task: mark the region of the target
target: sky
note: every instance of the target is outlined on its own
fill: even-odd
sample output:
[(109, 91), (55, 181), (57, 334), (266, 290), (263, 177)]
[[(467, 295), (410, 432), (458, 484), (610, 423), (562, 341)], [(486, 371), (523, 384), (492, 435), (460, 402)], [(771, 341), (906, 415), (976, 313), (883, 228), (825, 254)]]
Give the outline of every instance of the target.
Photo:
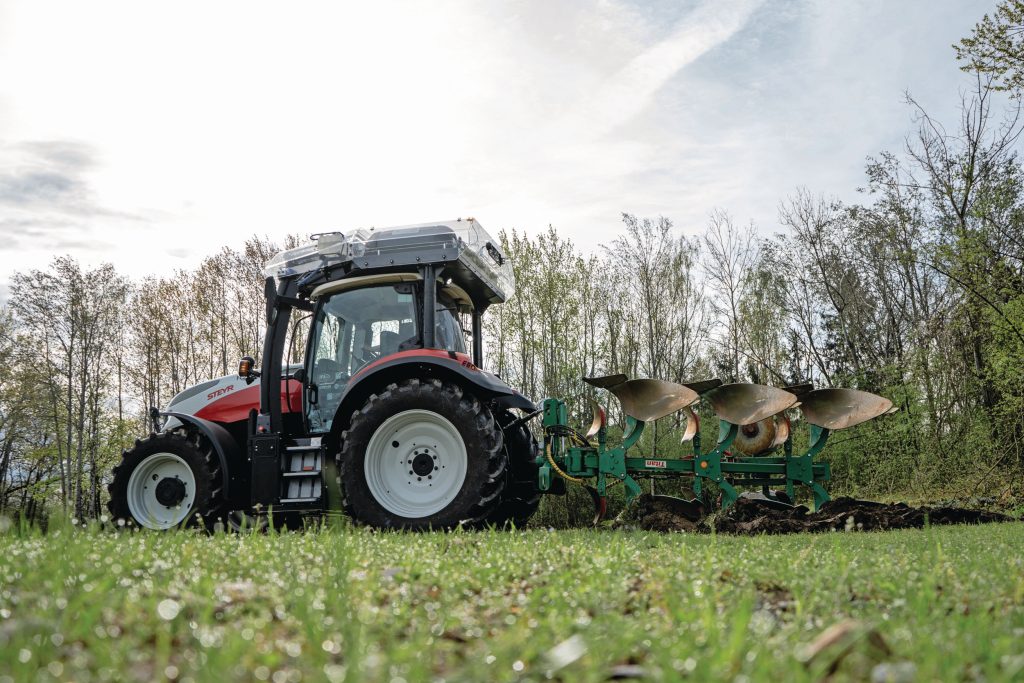
[(54, 256), (70, 254), (89, 267), (108, 261), (130, 276), (168, 275), (253, 234), (270, 237), (474, 216), (491, 232), (515, 228), (535, 235), (551, 224), (585, 251), (595, 251), (619, 233), (621, 212), (670, 218), (682, 234), (699, 234), (716, 208), (768, 235), (778, 230), (778, 203), (798, 189), (857, 202), (867, 156), (900, 148), (913, 125), (906, 91), (942, 120), (953, 120), (964, 80), (951, 48), (996, 2), (960, 0), (607, 0), (588, 2), (458, 0), (339, 2), (0, 0), (0, 300), (13, 271), (44, 267)]

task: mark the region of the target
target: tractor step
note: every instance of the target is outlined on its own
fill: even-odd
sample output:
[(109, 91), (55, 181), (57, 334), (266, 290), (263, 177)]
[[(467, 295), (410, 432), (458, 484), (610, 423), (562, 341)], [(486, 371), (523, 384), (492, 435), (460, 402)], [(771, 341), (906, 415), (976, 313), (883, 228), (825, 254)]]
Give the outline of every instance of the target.
[(321, 437), (313, 437), (309, 438), (298, 438), (294, 439), (292, 444), (285, 447), (285, 450), (290, 452), (301, 451), (319, 451), (322, 446), (322, 441)]
[(315, 450), (297, 451), (288, 451), (283, 458), (283, 465), (282, 470), (283, 476), (288, 476), (296, 473), (303, 474), (321, 471), (321, 457), (320, 448)]
[(282, 486), (280, 502), (284, 504), (318, 502), (322, 499), (324, 491), (322, 474), (323, 448), (321, 438), (316, 437), (308, 439), (296, 439), (284, 448), (281, 454), (281, 482)]

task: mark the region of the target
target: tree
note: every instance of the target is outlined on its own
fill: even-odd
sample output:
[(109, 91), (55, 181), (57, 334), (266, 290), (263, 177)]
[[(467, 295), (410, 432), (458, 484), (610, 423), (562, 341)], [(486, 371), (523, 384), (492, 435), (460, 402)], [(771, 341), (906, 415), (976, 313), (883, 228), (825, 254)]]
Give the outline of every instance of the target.
[(958, 60), (963, 61), (962, 70), (992, 76), (994, 89), (1009, 91), (1018, 99), (1024, 91), (1024, 0), (1002, 0), (992, 17), (987, 14), (972, 30), (971, 35), (962, 39), (959, 44), (953, 46)]
[[(695, 277), (697, 247), (684, 237), (675, 235), (671, 221), (664, 217), (640, 219), (625, 212), (622, 217), (625, 232), (604, 249), (604, 272), (616, 274), (611, 279), (612, 288), (607, 297), (606, 316), (610, 337), (609, 362), (605, 367), (608, 372), (622, 372), (632, 377), (637, 375), (679, 382), (688, 380), (700, 353), (701, 344), (706, 333), (705, 301)], [(651, 431), (649, 445), (653, 455), (664, 432), (656, 422)]]
[(61, 485), (61, 502), (65, 511), (72, 509), (77, 516), (98, 513), (100, 481), (97, 471), (98, 427), (110, 377), (109, 363), (115, 330), (119, 327), (129, 284), (107, 264), (86, 272), (69, 257), (54, 259), (48, 271), (33, 270), (27, 273), (16, 273), (12, 281), (12, 309), (22, 333), (21, 340), (32, 352), (25, 362), (49, 400), (52, 434), (62, 435), (56, 442), (57, 462)]
[(728, 213), (722, 210), (717, 210), (712, 213), (707, 230), (704, 235), (705, 252), (704, 267), (705, 276), (716, 296), (712, 301), (711, 305), (723, 333), (721, 358), (725, 361), (719, 364), (729, 381), (739, 381), (741, 374), (740, 366), (742, 329), (741, 303), (747, 295), (752, 268), (757, 259), (757, 248), (754, 225), (741, 229), (737, 227)]
[(957, 284), (968, 295), (960, 309), (967, 324), (963, 331), (968, 338), (975, 379), (983, 406), (989, 414), (1000, 400), (988, 366), (991, 329), (987, 322), (1010, 331), (1024, 345), (1024, 332), (1005, 312), (1006, 304), (1024, 294), (1022, 265), (1020, 211), (1020, 170), (1015, 147), (1024, 129), (1021, 118), (1023, 103), (1018, 100), (1000, 120), (996, 118), (993, 107), (991, 79), (978, 75), (973, 91), (962, 97), (960, 122), (952, 134), (912, 98), (907, 98), (916, 111), (919, 126), (916, 137), (908, 142), (908, 155), (923, 189), (930, 195), (935, 217), (942, 227), (934, 256), (929, 265)]

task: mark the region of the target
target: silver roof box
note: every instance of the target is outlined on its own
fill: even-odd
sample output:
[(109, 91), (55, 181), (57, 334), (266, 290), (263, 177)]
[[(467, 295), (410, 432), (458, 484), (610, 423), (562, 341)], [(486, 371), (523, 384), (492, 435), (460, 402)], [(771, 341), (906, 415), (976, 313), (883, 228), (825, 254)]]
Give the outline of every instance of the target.
[(511, 265), (505, 258), (497, 241), (489, 235), (475, 219), (470, 218), (385, 228), (358, 229), (347, 233), (327, 233), (319, 235), (310, 243), (278, 253), (265, 265), (264, 276), (280, 279), (296, 277), (325, 267), (349, 263), (348, 275), (362, 274), (366, 271), (407, 269), (428, 263), (450, 264), (445, 266), (444, 277), (451, 277), (465, 288), (479, 291), (481, 297), (490, 303), (500, 303), (513, 296), (515, 283)]

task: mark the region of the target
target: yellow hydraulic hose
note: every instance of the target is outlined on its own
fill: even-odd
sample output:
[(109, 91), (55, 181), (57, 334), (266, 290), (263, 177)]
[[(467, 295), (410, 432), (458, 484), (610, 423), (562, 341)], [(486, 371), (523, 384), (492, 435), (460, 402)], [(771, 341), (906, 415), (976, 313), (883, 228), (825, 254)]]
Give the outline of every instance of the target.
[(583, 484), (584, 480), (581, 478), (573, 477), (562, 470), (554, 460), (551, 451), (550, 442), (548, 442), (545, 447), (545, 454), (548, 461), (551, 466), (559, 476), (566, 480), (574, 483)]
[[(551, 466), (558, 475), (569, 482), (586, 485), (586, 481), (582, 478), (574, 477), (563, 471), (557, 464), (552, 456), (550, 442), (545, 445), (545, 452), (546, 458)], [(588, 444), (577, 436), (570, 433), (570, 438), (576, 441), (577, 445), (584, 446)], [(621, 482), (617, 479), (613, 479), (605, 488), (610, 488)]]

